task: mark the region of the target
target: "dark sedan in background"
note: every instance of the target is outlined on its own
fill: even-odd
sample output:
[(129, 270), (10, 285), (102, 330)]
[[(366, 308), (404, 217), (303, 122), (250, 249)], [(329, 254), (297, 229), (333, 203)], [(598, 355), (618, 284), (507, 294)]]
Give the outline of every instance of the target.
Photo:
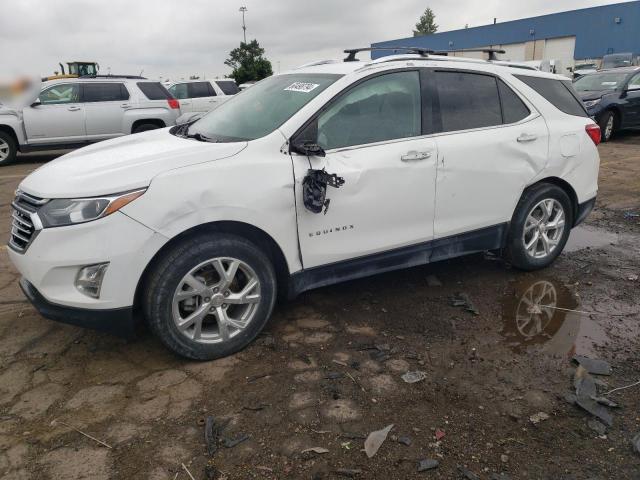
[(602, 70), (595, 73), (586, 75), (576, 80), (573, 85), (581, 97), (588, 112), (600, 126), (602, 133), (602, 141), (608, 141), (618, 130), (627, 128), (640, 127), (640, 67), (624, 67), (607, 70)]

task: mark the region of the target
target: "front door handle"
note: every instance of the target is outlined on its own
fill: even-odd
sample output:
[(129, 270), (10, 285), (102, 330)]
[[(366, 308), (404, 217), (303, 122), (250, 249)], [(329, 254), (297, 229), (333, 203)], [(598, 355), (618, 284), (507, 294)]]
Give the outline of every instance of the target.
[(534, 141), (538, 138), (536, 134), (532, 134), (522, 133), (517, 139), (518, 142), (523, 143)]
[(129, 104), (123, 104), (122, 103), (121, 108), (126, 109), (130, 108), (131, 105)]
[(67, 109), (70, 111), (77, 111), (81, 110), (81, 107), (76, 106), (72, 106)]
[(431, 152), (425, 152), (411, 151), (406, 153), (406, 154), (401, 156), (401, 161), (405, 162), (418, 161), (426, 159), (431, 157)]

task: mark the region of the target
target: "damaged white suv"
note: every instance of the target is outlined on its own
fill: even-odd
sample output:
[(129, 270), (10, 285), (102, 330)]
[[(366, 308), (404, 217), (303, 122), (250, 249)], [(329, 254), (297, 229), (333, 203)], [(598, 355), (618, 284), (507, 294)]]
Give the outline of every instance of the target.
[(99, 329), (130, 329), (142, 317), (169, 348), (186, 357), (203, 360), (228, 355), (246, 346), (264, 328), (278, 296), (290, 297), (311, 288), (486, 250), (501, 250), (515, 266), (529, 271), (547, 266), (561, 253), (572, 228), (586, 217), (595, 203), (599, 158), (596, 147), (601, 134), (564, 77), (477, 60), (454, 58), (419, 52), (354, 62), (355, 51), (343, 62), (321, 62), (263, 80), (194, 123), (104, 142), (68, 154), (39, 168), (21, 183), (15, 200), (9, 254), (22, 276), (21, 288), (44, 317)]

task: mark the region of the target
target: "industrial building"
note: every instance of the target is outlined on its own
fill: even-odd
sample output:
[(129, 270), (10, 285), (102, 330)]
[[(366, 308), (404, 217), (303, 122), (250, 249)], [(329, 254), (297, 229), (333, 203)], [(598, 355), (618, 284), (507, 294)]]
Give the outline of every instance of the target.
[[(445, 50), (458, 50), (490, 47), (503, 49), (507, 53), (497, 56), (501, 59), (514, 61), (559, 60), (565, 69), (580, 63), (599, 59), (607, 54), (628, 52), (640, 54), (640, 1), (627, 2), (563, 12), (535, 17), (420, 36), (374, 43), (371, 47), (407, 46), (427, 48), (438, 51)], [(372, 58), (393, 54), (393, 51), (372, 51)], [(477, 56), (482, 58), (482, 53), (463, 52), (463, 56)]]

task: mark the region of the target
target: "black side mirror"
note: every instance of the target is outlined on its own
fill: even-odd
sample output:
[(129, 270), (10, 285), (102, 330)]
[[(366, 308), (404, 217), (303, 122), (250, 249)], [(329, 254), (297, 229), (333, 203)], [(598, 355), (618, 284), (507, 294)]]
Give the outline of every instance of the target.
[(36, 107), (41, 105), (41, 103), (40, 99), (36, 99), (30, 106), (32, 107)]
[(301, 144), (292, 144), (290, 149), (294, 152), (302, 154), (308, 156), (312, 156), (325, 157), (326, 153), (323, 148), (319, 145), (315, 143), (309, 142), (305, 142)]

